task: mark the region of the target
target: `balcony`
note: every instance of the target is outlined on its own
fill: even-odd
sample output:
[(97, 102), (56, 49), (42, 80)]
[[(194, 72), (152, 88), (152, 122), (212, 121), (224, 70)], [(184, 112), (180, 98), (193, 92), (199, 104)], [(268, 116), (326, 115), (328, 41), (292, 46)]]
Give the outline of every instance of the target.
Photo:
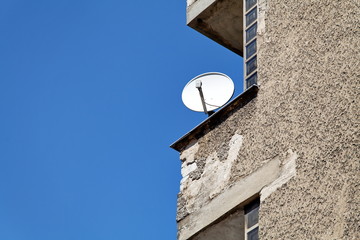
[(243, 0), (188, 0), (187, 13), (187, 25), (225, 47), (243, 57)]

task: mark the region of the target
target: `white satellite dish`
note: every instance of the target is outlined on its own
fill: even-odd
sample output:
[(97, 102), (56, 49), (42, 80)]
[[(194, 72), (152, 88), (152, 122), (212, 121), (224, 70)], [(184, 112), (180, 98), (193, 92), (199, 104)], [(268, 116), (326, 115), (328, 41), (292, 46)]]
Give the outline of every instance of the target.
[(222, 73), (212, 72), (202, 74), (190, 80), (184, 88), (182, 94), (182, 100), (186, 107), (194, 111), (199, 112), (204, 112), (210, 115), (212, 111), (221, 107), (229, 101), (233, 95), (234, 91), (234, 84), (230, 77)]

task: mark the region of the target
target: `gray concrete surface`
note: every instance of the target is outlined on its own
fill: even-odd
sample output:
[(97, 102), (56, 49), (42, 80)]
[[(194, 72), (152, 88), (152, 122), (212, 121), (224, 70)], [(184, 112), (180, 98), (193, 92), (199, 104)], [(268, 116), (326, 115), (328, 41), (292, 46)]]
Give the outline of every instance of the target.
[(187, 9), (187, 25), (213, 40), (236, 53), (242, 56), (243, 54), (243, 46), (242, 33), (243, 29), (242, 25), (243, 17), (242, 10), (243, 12), (242, 0), (200, 0), (193, 2), (187, 2), (191, 3)]

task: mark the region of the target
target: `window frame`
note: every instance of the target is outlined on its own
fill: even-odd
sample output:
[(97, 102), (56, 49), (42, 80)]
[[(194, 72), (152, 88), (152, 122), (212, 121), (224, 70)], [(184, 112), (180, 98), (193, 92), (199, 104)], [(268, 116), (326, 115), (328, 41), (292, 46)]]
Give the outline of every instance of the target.
[[(248, 238), (248, 234), (256, 229), (257, 229), (257, 236), (256, 234), (257, 240), (259, 239), (259, 234), (258, 236), (259, 230), (259, 216), (260, 202), (260, 198), (256, 198), (248, 204), (244, 206), (244, 240), (251, 240), (249, 239)], [(249, 227), (248, 226), (248, 220), (251, 213), (255, 213), (256, 215), (256, 223)]]
[[(244, 64), (243, 68), (244, 78), (244, 91), (253, 85), (256, 85), (257, 83), (258, 78), (257, 73), (258, 66), (257, 65), (257, 56), (259, 47), (258, 42), (257, 34), (259, 10), (258, 5), (258, 0), (244, 0), (243, 3), (243, 39), (243, 54)], [(255, 41), (256, 48), (255, 53), (254, 53), (249, 56), (247, 56), (247, 47), (252, 44), (254, 43)], [(256, 11), (256, 17), (254, 21), (253, 21), (249, 24), (247, 24), (247, 17), (252, 11)], [(248, 67), (248, 63), (254, 59), (256, 58), (256, 66), (254, 70), (249, 72), (247, 71)], [(251, 28), (255, 28), (255, 35), (251, 39), (247, 39), (248, 32), (250, 32)], [(247, 7), (249, 5), (251, 6), (248, 10)], [(257, 76), (254, 78), (255, 74)], [(255, 82), (252, 81), (255, 79)]]

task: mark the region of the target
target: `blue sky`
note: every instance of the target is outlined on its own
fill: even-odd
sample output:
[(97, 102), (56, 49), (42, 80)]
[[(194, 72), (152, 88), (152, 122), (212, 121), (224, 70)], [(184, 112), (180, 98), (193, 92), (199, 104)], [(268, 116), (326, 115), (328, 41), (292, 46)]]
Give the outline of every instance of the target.
[(242, 58), (186, 26), (185, 22), (186, 0), (130, 1), (108, 0), (64, 0), (60, 1), (38, 0), (0, 0), (0, 240), (150, 240), (163, 240), (176, 239), (176, 196), (179, 190), (180, 172), (179, 154), (168, 146), (206, 118), (205, 114), (190, 111), (181, 103), (181, 90), (190, 79), (204, 72), (219, 71), (229, 75), (235, 83), (235, 96), (242, 92)]

